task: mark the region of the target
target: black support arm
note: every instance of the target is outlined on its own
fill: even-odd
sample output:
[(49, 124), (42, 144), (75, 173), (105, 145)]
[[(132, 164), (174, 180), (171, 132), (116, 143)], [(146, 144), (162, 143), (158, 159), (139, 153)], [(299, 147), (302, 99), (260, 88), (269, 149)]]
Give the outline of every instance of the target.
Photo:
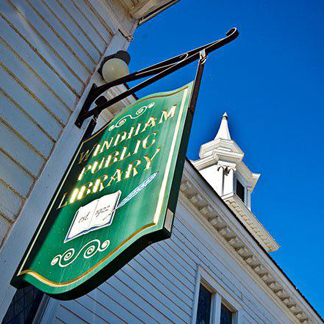
[[(78, 117), (75, 124), (80, 128), (83, 122), (83, 121), (91, 116), (98, 116), (105, 109), (151, 84), (196, 60), (199, 60), (201, 51), (205, 51), (206, 55), (234, 40), (238, 35), (238, 29), (233, 28), (226, 33), (226, 37), (174, 57), (138, 71), (116, 80), (98, 87), (93, 87), (84, 103), (84, 104)], [(101, 100), (96, 102), (97, 106), (91, 110), (89, 110), (93, 102), (103, 93), (113, 87), (128, 82), (154, 75), (152, 77), (138, 84), (132, 88), (115, 97), (110, 100)]]

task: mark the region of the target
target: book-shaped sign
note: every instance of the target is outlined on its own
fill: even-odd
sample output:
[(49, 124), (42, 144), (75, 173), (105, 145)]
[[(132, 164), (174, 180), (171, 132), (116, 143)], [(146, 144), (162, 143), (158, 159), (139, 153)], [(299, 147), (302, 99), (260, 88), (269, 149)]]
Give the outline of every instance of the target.
[(71, 225), (64, 242), (68, 242), (68, 241), (92, 231), (99, 229), (103, 227), (108, 226), (112, 223), (115, 212), (121, 193), (120, 190), (115, 193), (109, 194), (97, 199), (92, 201), (86, 205), (79, 208), (75, 214), (74, 218)]
[(136, 101), (114, 117), (108, 124), (80, 144), (22, 260), (12, 281), (13, 285), (18, 288), (31, 284), (55, 298), (66, 299), (76, 298), (85, 294), (99, 285), (110, 277), (137, 254), (151, 243), (170, 237), (192, 118), (188, 110), (191, 95), (192, 83), (174, 91), (151, 95)]

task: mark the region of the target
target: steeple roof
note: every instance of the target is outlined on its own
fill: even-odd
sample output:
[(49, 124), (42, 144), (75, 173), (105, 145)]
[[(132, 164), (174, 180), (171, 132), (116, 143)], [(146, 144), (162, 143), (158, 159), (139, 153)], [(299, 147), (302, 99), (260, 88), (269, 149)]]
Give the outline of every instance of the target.
[(235, 141), (231, 137), (228, 125), (228, 115), (224, 113), (216, 136), (212, 141), (202, 144), (199, 154), (200, 159), (193, 162), (194, 165), (211, 186), (221, 197), (237, 216), (246, 226), (251, 233), (265, 249), (269, 252), (276, 250), (279, 246), (272, 236), (266, 230), (251, 211), (251, 195), (258, 180), (261, 175), (252, 172), (243, 161), (244, 153)]
[(221, 123), (219, 129), (215, 138), (215, 140), (218, 139), (224, 139), (231, 140), (231, 136), (229, 131), (228, 122), (228, 116), (226, 112), (225, 112), (222, 117)]
[(235, 141), (231, 139), (228, 124), (228, 115), (224, 113), (216, 136), (213, 140), (202, 145), (200, 149), (199, 155), (200, 159), (194, 162), (194, 164), (198, 170), (202, 170), (213, 165), (227, 165), (235, 168), (235, 174), (240, 174), (245, 180), (246, 184), (251, 187), (251, 194), (261, 174), (252, 173), (243, 161), (244, 153)]

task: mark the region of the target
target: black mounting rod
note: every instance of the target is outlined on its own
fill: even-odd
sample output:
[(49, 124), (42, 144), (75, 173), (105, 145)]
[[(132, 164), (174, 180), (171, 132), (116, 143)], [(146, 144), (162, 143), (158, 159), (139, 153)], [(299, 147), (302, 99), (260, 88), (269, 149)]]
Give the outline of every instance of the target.
[[(226, 37), (220, 39), (177, 56), (130, 74), (111, 82), (98, 87), (92, 87), (86, 99), (79, 115), (75, 123), (80, 128), (84, 120), (92, 116), (98, 117), (101, 112), (105, 109), (151, 84), (196, 60), (200, 60), (200, 52), (205, 51), (206, 55), (234, 40), (239, 35), (237, 28), (232, 28), (226, 33)], [(101, 94), (113, 87), (128, 82), (154, 75), (152, 77), (136, 85), (132, 88), (109, 100), (103, 97), (98, 100), (96, 100)], [(90, 107), (95, 100), (98, 105), (89, 111)]]

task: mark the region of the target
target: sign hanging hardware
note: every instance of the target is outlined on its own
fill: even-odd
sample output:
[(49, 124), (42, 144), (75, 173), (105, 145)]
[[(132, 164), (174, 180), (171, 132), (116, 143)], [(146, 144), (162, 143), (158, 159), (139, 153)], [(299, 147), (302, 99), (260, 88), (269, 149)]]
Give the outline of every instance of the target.
[[(208, 54), (216, 50), (229, 43), (238, 37), (239, 33), (236, 27), (234, 27), (227, 32), (225, 37), (187, 52), (145, 68), (116, 80), (98, 87), (92, 87), (76, 120), (75, 124), (80, 128), (84, 120), (95, 114), (99, 115), (103, 110), (107, 108), (155, 82), (191, 63), (194, 61), (199, 60), (201, 66), (205, 63)], [(138, 84), (115, 97), (102, 103), (97, 104), (93, 109), (89, 110), (94, 101), (106, 91), (115, 86), (123, 84), (132, 81), (148, 77), (153, 76)]]

